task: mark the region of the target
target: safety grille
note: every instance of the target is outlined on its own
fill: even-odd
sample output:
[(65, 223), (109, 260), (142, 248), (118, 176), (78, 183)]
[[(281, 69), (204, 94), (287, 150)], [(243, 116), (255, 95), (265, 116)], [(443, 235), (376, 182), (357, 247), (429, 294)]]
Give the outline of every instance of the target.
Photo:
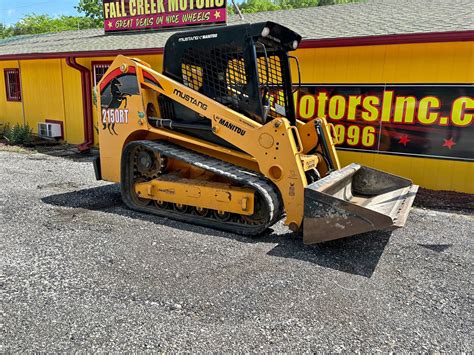
[(262, 92), (262, 96), (265, 96), (265, 101), (269, 103), (269, 115), (274, 118), (284, 116), (286, 116), (286, 105), (287, 103), (285, 91), (283, 90), (284, 86), (281, 65), (279, 56), (271, 56), (266, 57), (264, 56), (258, 57), (257, 61), (258, 73), (260, 85), (263, 89), (268, 88), (268, 92), (266, 91)]
[[(158, 100), (161, 116), (162, 118), (169, 119), (175, 119), (174, 109), (173, 102), (172, 100), (164, 95), (159, 95)], [(148, 116), (153, 116), (152, 114), (148, 114), (148, 111), (147, 113)]]
[(223, 47), (210, 49), (208, 48), (189, 48), (185, 50), (183, 61), (181, 67), (183, 84), (225, 105), (229, 106), (238, 107), (240, 100), (248, 98), (247, 87), (247, 76), (241, 50), (237, 52), (238, 48), (221, 46)]

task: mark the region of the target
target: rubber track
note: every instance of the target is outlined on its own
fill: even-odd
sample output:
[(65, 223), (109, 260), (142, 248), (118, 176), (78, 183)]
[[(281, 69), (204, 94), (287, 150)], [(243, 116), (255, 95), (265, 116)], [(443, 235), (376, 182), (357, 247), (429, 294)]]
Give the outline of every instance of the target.
[(228, 231), (239, 234), (256, 235), (261, 233), (279, 220), (282, 216), (282, 203), (277, 188), (266, 178), (262, 175), (254, 172), (197, 152), (192, 151), (166, 141), (153, 141), (144, 140), (131, 142), (129, 145), (141, 145), (163, 156), (183, 161), (191, 165), (210, 171), (215, 174), (225, 177), (242, 185), (248, 186), (252, 188), (261, 195), (268, 207), (269, 213), (268, 219), (264, 224), (256, 225), (232, 222), (223, 222), (216, 219), (199, 217), (195, 215), (179, 213), (170, 210), (136, 206), (125, 201), (131, 208), (145, 212), (180, 220), (187, 222)]

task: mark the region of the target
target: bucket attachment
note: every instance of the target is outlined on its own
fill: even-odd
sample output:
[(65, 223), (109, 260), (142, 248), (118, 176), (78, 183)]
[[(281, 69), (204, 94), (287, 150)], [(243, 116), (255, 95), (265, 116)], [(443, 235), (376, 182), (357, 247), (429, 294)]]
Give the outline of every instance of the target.
[(309, 185), (305, 188), (304, 205), (303, 240), (305, 244), (313, 244), (345, 237), (374, 230), (385, 230), (403, 227), (419, 186), (413, 185), (410, 180), (374, 169), (356, 164), (351, 164), (342, 169), (333, 172), (324, 178)]

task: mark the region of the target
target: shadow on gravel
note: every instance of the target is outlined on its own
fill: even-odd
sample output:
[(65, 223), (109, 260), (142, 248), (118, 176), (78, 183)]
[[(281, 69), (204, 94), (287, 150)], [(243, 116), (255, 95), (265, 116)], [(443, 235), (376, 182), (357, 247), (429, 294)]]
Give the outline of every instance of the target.
[(296, 259), (314, 263), (320, 266), (333, 269), (344, 272), (369, 278), (371, 277), (390, 238), (391, 232), (379, 231), (381, 232), (372, 232), (310, 246), (303, 245), (301, 239), (296, 243), (287, 239), (282, 241), (273, 249), (268, 254), (274, 256)]
[[(261, 242), (266, 240), (247, 237), (215, 230), (209, 228), (193, 225), (171, 219), (149, 214), (134, 211), (125, 206), (121, 199), (120, 188), (117, 183), (108, 185), (48, 196), (41, 199), (44, 203), (56, 206), (75, 208), (105, 212), (162, 225), (187, 231), (222, 237), (227, 237), (238, 241), (252, 243)], [(264, 238), (272, 239), (264, 234)]]
[(40, 153), (55, 157), (59, 157), (77, 162), (92, 162), (95, 157), (99, 153), (95, 151), (79, 152), (74, 145), (61, 144), (56, 146), (36, 146), (35, 149), (38, 153)]
[(150, 222), (192, 232), (227, 238), (246, 243), (279, 243), (267, 254), (271, 256), (301, 260), (340, 271), (370, 278), (374, 271), (390, 237), (390, 232), (365, 233), (358, 236), (328, 242), (312, 246), (304, 246), (301, 238), (292, 233), (282, 234), (275, 234), (271, 229), (258, 237), (252, 238), (193, 225), (157, 216), (144, 214), (130, 210), (123, 203), (121, 199), (119, 185), (111, 184), (98, 187), (80, 190), (66, 193), (53, 195), (42, 198), (42, 202), (56, 206), (101, 211)]
[[(61, 143), (54, 141), (39, 141), (31, 144), (22, 145), (17, 147), (27, 151), (31, 153), (38, 153), (53, 157), (58, 157), (70, 160), (77, 162), (91, 162), (98, 155), (98, 151), (93, 149), (89, 151), (83, 152), (79, 152), (76, 145), (67, 144)], [(47, 157), (36, 156), (32, 156), (27, 159), (34, 160), (46, 160)], [(3, 144), (2, 140), (0, 140), (0, 146)]]

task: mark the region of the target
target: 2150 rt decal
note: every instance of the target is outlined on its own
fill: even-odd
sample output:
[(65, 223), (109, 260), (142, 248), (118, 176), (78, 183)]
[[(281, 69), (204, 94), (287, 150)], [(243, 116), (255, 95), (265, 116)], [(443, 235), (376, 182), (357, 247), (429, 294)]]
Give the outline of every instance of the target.
[(112, 135), (112, 131), (116, 136), (115, 128), (115, 124), (128, 124), (129, 110), (127, 109), (102, 109), (102, 116), (101, 120), (103, 125), (104, 130), (107, 126)]

